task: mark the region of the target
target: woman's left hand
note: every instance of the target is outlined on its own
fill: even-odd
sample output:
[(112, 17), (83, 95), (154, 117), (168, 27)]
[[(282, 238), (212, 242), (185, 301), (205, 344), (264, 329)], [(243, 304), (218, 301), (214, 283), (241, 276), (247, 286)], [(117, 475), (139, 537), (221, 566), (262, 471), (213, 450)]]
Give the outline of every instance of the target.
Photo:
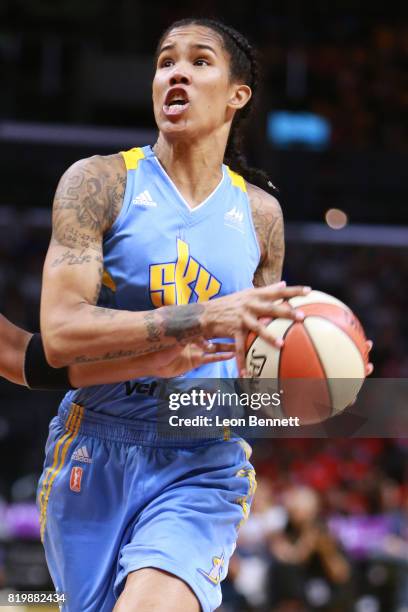
[(183, 347), (179, 345), (150, 354), (146, 358), (150, 359), (150, 364), (155, 371), (155, 375), (164, 378), (169, 378), (177, 376), (203, 365), (231, 359), (235, 356), (235, 345), (231, 343), (213, 342), (209, 342), (204, 340), (203, 342), (191, 343)]

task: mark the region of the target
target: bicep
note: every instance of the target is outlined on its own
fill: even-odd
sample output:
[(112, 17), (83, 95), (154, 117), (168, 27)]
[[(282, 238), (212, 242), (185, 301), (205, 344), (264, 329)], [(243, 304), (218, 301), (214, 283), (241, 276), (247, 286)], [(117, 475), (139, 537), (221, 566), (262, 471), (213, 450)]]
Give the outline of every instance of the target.
[(275, 219), (270, 226), (265, 254), (260, 263), (254, 275), (254, 285), (260, 287), (276, 283), (281, 280), (285, 249), (284, 236), (283, 217)]
[(285, 251), (284, 234), (284, 224), (282, 211), (278, 202), (274, 197), (260, 189), (251, 185), (250, 194), (250, 198), (254, 224), (261, 251), (261, 258), (253, 279), (254, 285), (258, 287), (273, 284), (279, 282), (281, 278)]
[(103, 179), (99, 177), (97, 164), (89, 160), (84, 160), (73, 165), (62, 178), (57, 189), (53, 205), (53, 226), (51, 240), (44, 267), (42, 303), (42, 307), (47, 316), (60, 312), (67, 306), (71, 306), (82, 302), (95, 303), (99, 292), (103, 261), (102, 254), (102, 238), (106, 220), (106, 194), (103, 188)]
[(95, 304), (98, 298), (103, 269), (102, 247), (98, 249), (81, 249), (70, 247), (51, 242), (44, 265), (43, 278), (42, 306), (48, 310), (53, 309), (61, 310), (67, 307), (78, 305), (82, 303)]
[(41, 303), (41, 327), (46, 345), (49, 338), (57, 329), (61, 329), (84, 303), (95, 304), (99, 294), (103, 268), (102, 239), (106, 221), (106, 194), (97, 161), (92, 158), (75, 163), (61, 178), (54, 198), (52, 220), (52, 236), (44, 266)]

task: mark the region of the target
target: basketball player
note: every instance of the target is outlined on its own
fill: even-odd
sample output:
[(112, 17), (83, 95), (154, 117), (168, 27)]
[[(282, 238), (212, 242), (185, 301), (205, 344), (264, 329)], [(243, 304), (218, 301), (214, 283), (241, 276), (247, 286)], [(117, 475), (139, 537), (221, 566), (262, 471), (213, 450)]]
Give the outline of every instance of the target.
[(114, 362), (104, 361), (88, 364), (72, 365), (68, 367), (57, 369), (50, 367), (46, 360), (40, 334), (33, 334), (17, 326), (0, 314), (0, 375), (13, 383), (27, 386), (31, 389), (68, 389), (128, 380), (135, 377), (148, 376), (173, 377), (205, 364), (233, 358), (233, 345), (224, 343), (204, 343), (200, 345), (191, 343), (186, 346), (178, 345), (151, 353), (148, 360), (142, 356), (135, 356), (118, 360)]
[[(279, 284), (284, 250), (282, 213), (275, 197), (246, 180), (269, 186), (265, 174), (246, 169), (240, 150), (240, 122), (249, 112), (257, 85), (257, 68), (252, 48), (241, 34), (220, 23), (203, 19), (191, 19), (173, 24), (160, 39), (153, 85), (153, 106), (159, 134), (156, 144), (105, 157), (96, 156), (76, 163), (61, 178), (54, 201), (52, 237), (44, 268), (41, 322), (46, 357), (53, 367), (100, 363), (145, 355), (147, 361), (153, 352), (184, 344), (226, 338), (234, 340), (236, 359), (202, 366), (186, 374), (183, 379), (245, 376), (245, 337), (252, 330), (279, 348), (283, 340), (271, 337), (260, 316), (304, 318), (287, 304), (275, 301), (306, 293), (310, 289)], [(220, 581), (225, 577), (241, 521), (247, 517), (256, 482), (247, 444), (237, 438), (196, 441), (182, 439), (175, 431), (173, 440), (159, 438), (154, 421), (158, 404), (152, 378), (130, 384), (102, 385), (69, 392), (60, 405), (58, 416), (51, 422), (44, 471), (39, 484), (38, 502), (41, 514), (41, 531), (50, 571), (57, 590), (67, 592), (69, 612), (213, 611), (221, 604)]]

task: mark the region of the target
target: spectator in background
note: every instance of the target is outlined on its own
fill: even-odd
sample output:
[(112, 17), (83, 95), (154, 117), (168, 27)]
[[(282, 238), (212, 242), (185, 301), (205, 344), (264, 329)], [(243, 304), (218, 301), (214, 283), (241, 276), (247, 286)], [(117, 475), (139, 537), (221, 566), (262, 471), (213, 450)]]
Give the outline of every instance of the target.
[(271, 550), (274, 560), (270, 570), (270, 604), (280, 611), (302, 612), (310, 609), (330, 611), (345, 610), (350, 601), (350, 589), (351, 567), (346, 557), (320, 517), (320, 500), (316, 492), (308, 487), (303, 486), (290, 488), (284, 495), (284, 503), (288, 516), (286, 527), (273, 537), (271, 543)]
[(395, 610), (398, 612), (406, 612), (408, 609), (408, 490), (398, 486), (398, 483), (389, 479), (384, 479), (380, 486), (380, 490), (383, 513), (389, 517), (391, 523), (390, 527), (390, 531), (383, 540), (378, 556), (386, 561), (393, 566), (395, 574)]

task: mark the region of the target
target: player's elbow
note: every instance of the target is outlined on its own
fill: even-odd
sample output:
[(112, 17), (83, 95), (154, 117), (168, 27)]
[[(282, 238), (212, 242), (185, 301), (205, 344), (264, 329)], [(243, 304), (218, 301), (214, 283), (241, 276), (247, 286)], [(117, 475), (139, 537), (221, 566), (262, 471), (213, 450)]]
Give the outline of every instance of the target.
[(59, 368), (64, 367), (68, 365), (70, 361), (59, 340), (58, 341), (58, 336), (54, 337), (52, 336), (43, 341), (46, 358), (49, 365), (54, 368)]
[(72, 342), (70, 342), (71, 335), (68, 325), (62, 321), (59, 322), (55, 320), (53, 321), (49, 321), (42, 331), (43, 345), (47, 361), (51, 367), (58, 368), (64, 367), (70, 364), (75, 358), (72, 349)]

